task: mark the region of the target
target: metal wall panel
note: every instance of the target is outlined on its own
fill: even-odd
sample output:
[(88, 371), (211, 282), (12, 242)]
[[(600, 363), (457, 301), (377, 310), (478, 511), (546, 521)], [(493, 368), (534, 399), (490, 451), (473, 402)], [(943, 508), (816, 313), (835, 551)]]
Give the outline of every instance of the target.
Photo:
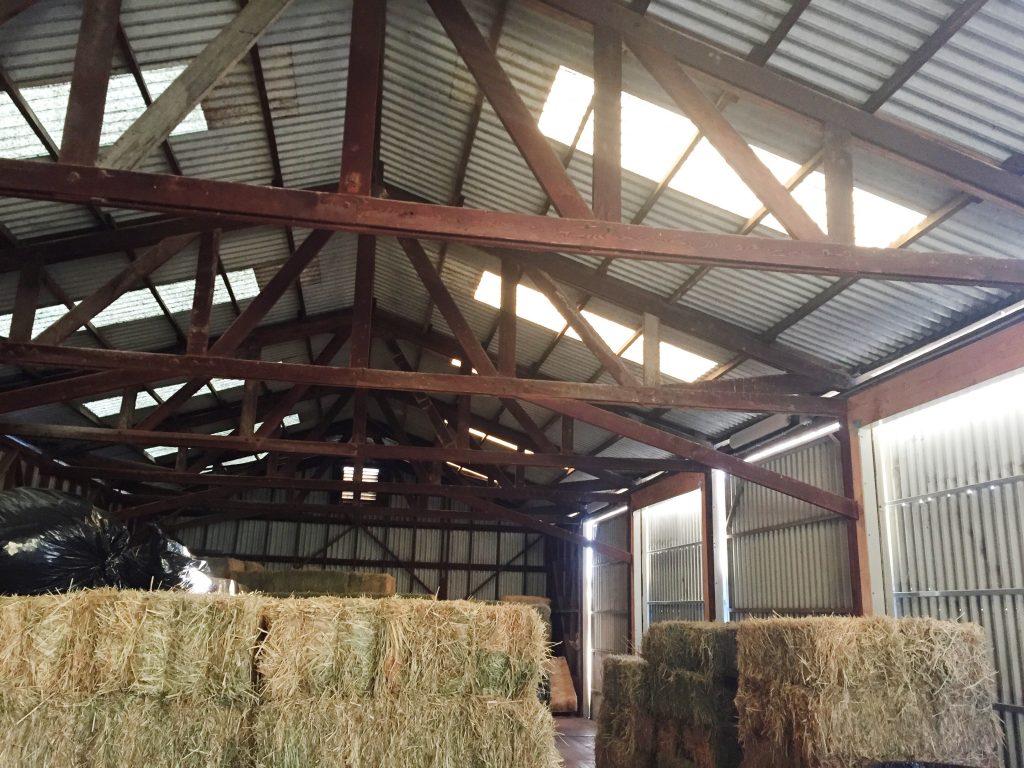
[[(591, 611), (591, 716), (596, 718), (600, 708), (604, 659), (610, 655), (627, 653), (629, 649), (630, 627), (630, 603), (632, 570), (630, 564), (593, 552)], [(630, 515), (623, 514), (597, 525), (594, 539), (597, 541), (628, 550), (630, 546)]]
[(1005, 765), (1018, 768), (1024, 764), (1024, 567), (1021, 556), (1024, 550), (1024, 410), (1015, 394), (1024, 378), (1019, 376), (986, 386), (873, 429), (882, 521), (887, 533), (886, 569), (891, 595), (887, 610), (898, 616), (929, 616), (941, 619), (972, 621), (983, 626), (992, 648), (997, 672), (997, 708), (1006, 728)]
[[(745, 481), (730, 478), (727, 483), (731, 619), (775, 614), (794, 615), (848, 613), (852, 607), (846, 528), (844, 521), (805, 502)], [(767, 460), (761, 464), (769, 469), (836, 493), (843, 493), (838, 446), (832, 437), (827, 438)]]
[(643, 631), (655, 622), (669, 620), (702, 620), (704, 615), (704, 598), (702, 564), (702, 534), (701, 530), (702, 496), (701, 491), (695, 491), (640, 510), (643, 542)]

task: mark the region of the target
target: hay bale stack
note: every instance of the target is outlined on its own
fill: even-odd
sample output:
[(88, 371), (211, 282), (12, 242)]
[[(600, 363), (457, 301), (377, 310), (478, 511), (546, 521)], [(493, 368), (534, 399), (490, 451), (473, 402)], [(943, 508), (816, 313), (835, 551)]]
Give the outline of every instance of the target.
[(304, 570), (284, 570), (280, 571), (257, 571), (235, 572), (233, 578), (248, 590), (261, 592), (267, 595), (281, 597), (366, 596), (393, 596), (396, 591), (395, 577), (388, 573), (364, 573), (349, 571)]
[(350, 768), (390, 765), (406, 768), (473, 765), (482, 768), (545, 768), (556, 765), (551, 715), (535, 696), (548, 647), (537, 614), (528, 606), (458, 601), (317, 598), (273, 600), (265, 610), (267, 635), (256, 661), (266, 705), (260, 708), (255, 730), (257, 765), (263, 768), (311, 768), (344, 765)]
[(994, 698), (994, 674), (983, 632), (978, 626), (926, 619), (848, 618), (758, 620), (741, 623), (738, 635), (740, 684), (737, 700), (746, 766), (770, 768), (777, 766), (833, 767), (866, 765), (886, 761), (922, 761), (986, 767), (999, 765), (1000, 727), (992, 709)]
[(333, 699), (292, 702), (285, 706), (273, 705), (261, 709), (256, 729), (256, 758), (253, 764), (258, 768), (314, 768), (342, 766), (353, 768), (392, 766), (399, 768), (437, 768), (441, 766), (472, 766), (476, 768), (556, 768), (559, 763), (554, 747), (554, 723), (548, 711), (536, 699), (504, 700), (487, 697), (457, 697), (411, 694), (392, 697), (378, 697), (359, 702)]
[(605, 659), (601, 708), (599, 712), (595, 754), (597, 768), (651, 768), (654, 764), (655, 740), (655, 724), (651, 707), (651, 697), (648, 685), (648, 663), (639, 656), (610, 656)]
[(653, 625), (644, 638), (643, 653), (648, 662), (647, 679), (652, 698), (652, 709), (659, 722), (656, 756), (658, 768), (692, 764), (701, 768), (726, 768), (739, 766), (742, 758), (738, 736), (735, 697), (737, 689), (736, 626), (707, 622), (662, 622)]

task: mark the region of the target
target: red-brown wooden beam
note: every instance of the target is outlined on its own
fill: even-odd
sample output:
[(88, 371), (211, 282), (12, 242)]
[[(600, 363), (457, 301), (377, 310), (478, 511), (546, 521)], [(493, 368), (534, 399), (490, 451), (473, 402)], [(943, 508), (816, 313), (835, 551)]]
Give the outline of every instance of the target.
[(39, 0), (4, 0), (0, 5), (0, 27), (20, 13), (35, 4)]
[(221, 233), (218, 229), (202, 234), (200, 241), (193, 301), (186, 347), (187, 354), (197, 355), (206, 353), (209, 341), (210, 325), (219, 259)]
[(343, 136), (340, 191), (363, 195), (371, 194), (377, 154), (379, 130), (380, 96), (382, 87), (386, 18), (386, 0), (355, 0), (353, 4), (350, 40), (344, 132)]
[(604, 27), (595, 27), (593, 37), (594, 83), (593, 111), (594, 115), (593, 144), (592, 195), (594, 213), (598, 218), (617, 222), (621, 221), (621, 104), (622, 80), (622, 41), (619, 34)]
[[(797, 395), (737, 394), (679, 386), (645, 387), (535, 379), (509, 379), (498, 375), (487, 355), (474, 354), (470, 359), (481, 375), (473, 376), (319, 366), (215, 356), (166, 355), (143, 352), (43, 346), (0, 341), (0, 362), (115, 371), (121, 375), (121, 383), (101, 383), (107, 392), (127, 385), (139, 375), (153, 381), (188, 376), (203, 381), (213, 377), (248, 379), (326, 386), (338, 388), (419, 391), (522, 399), (547, 398), (646, 406), (670, 406), (690, 409), (792, 413), (828, 416), (845, 415), (845, 403), (840, 399)], [(76, 386), (76, 379), (0, 392), (0, 413), (71, 398), (62, 395), (58, 385), (66, 385), (81, 396)], [(148, 417), (141, 426), (151, 430)]]
[(42, 265), (29, 263), (24, 266), (20, 272), (16, 293), (10, 328), (10, 340), (25, 342), (31, 339), (37, 307), (38, 307), (42, 274)]
[(106, 99), (121, 5), (121, 0), (92, 0), (84, 3), (65, 119), (59, 161), (76, 164), (94, 165), (98, 155)]
[(516, 376), (517, 322), (517, 289), (521, 271), (509, 260), (502, 260), (501, 269), (501, 299), (498, 333), (498, 353), (497, 370), (504, 376)]
[(561, 251), (645, 260), (821, 274), (850, 275), (919, 282), (1024, 285), (1024, 263), (1018, 260), (945, 253), (912, 252), (896, 249), (876, 249), (812, 241), (794, 241), (665, 229), (635, 225), (458, 208), (335, 193), (261, 187), (231, 182), (7, 159), (0, 161), (0, 195), (84, 203), (100, 197), (111, 207), (161, 211), (281, 225), (454, 241), (532, 251)]
[(584, 219), (593, 217), (590, 209), (576, 188), (551, 145), (539, 130), (535, 116), (529, 111), (486, 40), (460, 0), (428, 0), (434, 12), (526, 162), (558, 212), (565, 217)]

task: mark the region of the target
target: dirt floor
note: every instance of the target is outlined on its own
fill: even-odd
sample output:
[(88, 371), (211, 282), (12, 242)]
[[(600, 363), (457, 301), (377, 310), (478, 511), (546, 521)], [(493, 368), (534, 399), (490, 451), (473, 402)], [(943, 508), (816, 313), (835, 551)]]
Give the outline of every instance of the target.
[(596, 730), (595, 722), (586, 719), (571, 717), (556, 717), (557, 731), (556, 741), (560, 752), (565, 762), (565, 768), (594, 768), (595, 763), (594, 754), (594, 742)]

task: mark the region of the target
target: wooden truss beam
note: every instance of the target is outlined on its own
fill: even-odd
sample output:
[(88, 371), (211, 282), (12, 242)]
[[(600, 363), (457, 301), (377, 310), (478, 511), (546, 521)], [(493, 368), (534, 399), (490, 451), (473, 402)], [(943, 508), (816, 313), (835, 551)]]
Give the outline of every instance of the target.
[(614, 0), (541, 0), (547, 5), (593, 25), (605, 26), (635, 40), (669, 54), (684, 66), (701, 73), (718, 86), (736, 92), (746, 98), (822, 124), (841, 125), (860, 141), (881, 151), (888, 156), (908, 163), (955, 183), (961, 190), (1020, 209), (1024, 208), (1024, 180), (943, 141), (896, 121), (877, 116), (764, 67), (759, 66), (690, 34), (641, 16)]
[(84, 4), (77, 45), (69, 98), (65, 119), (60, 156), (60, 162), (88, 165), (95, 164), (98, 153), (106, 99), (119, 20), (121, 0), (94, 0)]
[[(284, 363), (215, 356), (166, 355), (143, 352), (56, 347), (0, 341), (0, 362), (113, 371), (122, 379), (111, 384), (104, 378), (92, 394), (119, 389), (140, 377), (155, 381), (186, 376), (202, 381), (215, 377), (275, 381), (349, 389), (401, 390), (530, 399), (536, 397), (656, 407), (661, 406), (707, 410), (793, 413), (809, 415), (838, 416), (845, 414), (844, 401), (803, 395), (744, 394), (710, 391), (682, 385), (654, 387), (628, 386), (535, 379), (511, 379), (499, 376), (486, 353), (471, 361), (482, 375), (439, 374)], [(77, 398), (83, 396), (75, 378), (66, 381), (32, 386), (0, 393), (0, 413), (67, 399), (56, 385), (65, 383)], [(139, 426), (152, 430), (152, 415)]]
[(250, 0), (228, 25), (221, 30), (186, 68), (121, 136), (104, 156), (100, 163), (109, 168), (130, 169), (138, 166), (154, 148), (161, 144), (181, 121), (188, 115), (226, 74), (240, 61), (259, 38), (288, 7), (292, 0)]
[(476, 210), (332, 193), (262, 187), (229, 182), (15, 160), (0, 160), (0, 195), (82, 203), (101, 197), (106, 205), (263, 223), (454, 241), (532, 251), (562, 251), (626, 258), (821, 274), (869, 276), (884, 279), (947, 283), (1023, 285), (1024, 262), (961, 254), (913, 252), (810, 241), (795, 241), (662, 229), (634, 225)]

